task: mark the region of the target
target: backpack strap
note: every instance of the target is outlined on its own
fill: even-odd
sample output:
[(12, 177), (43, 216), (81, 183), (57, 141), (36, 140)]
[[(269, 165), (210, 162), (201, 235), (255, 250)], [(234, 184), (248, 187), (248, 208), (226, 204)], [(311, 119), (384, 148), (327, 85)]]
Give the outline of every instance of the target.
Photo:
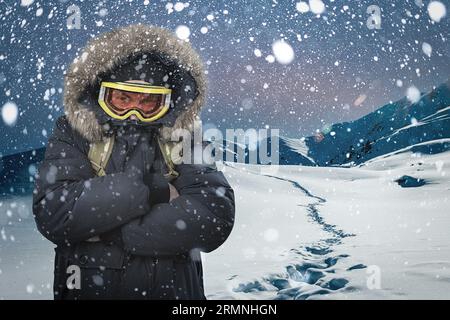
[(113, 147), (114, 143), (114, 136), (110, 136), (105, 138), (101, 141), (91, 144), (89, 150), (88, 157), (95, 172), (97, 176), (102, 176), (106, 175), (105, 169), (112, 152)]
[(157, 137), (158, 146), (159, 146), (162, 155), (165, 163), (169, 172), (164, 175), (170, 181), (175, 178), (179, 176), (179, 173), (175, 170), (175, 166), (172, 160), (172, 156), (171, 153), (172, 149), (170, 143), (163, 143), (160, 138), (161, 137)]
[[(113, 149), (114, 143), (114, 136), (110, 136), (105, 138), (101, 141), (96, 142), (91, 144), (89, 150), (88, 157), (95, 172), (97, 176), (103, 176), (106, 174), (105, 170)], [(161, 151), (163, 158), (169, 172), (164, 176), (170, 180), (178, 177), (179, 173), (175, 170), (175, 166), (172, 160), (171, 154), (172, 148), (169, 143), (163, 143), (158, 136), (157, 140), (158, 144)]]

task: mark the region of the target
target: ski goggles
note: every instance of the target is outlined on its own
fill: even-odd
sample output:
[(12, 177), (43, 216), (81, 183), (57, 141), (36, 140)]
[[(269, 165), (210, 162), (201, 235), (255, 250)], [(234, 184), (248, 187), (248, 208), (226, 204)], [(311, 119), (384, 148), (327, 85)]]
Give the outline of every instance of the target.
[(102, 109), (112, 118), (122, 120), (126, 119), (133, 115), (143, 122), (152, 122), (162, 117), (169, 110), (172, 90), (164, 87), (151, 85), (142, 83), (118, 82), (102, 82), (99, 94), (98, 102)]

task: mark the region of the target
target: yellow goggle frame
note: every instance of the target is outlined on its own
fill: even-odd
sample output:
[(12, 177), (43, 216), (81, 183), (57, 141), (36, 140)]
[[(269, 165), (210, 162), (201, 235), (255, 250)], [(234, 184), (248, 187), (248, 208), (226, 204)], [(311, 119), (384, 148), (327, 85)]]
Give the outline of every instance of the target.
[[(132, 115), (135, 115), (140, 121), (147, 122), (151, 122), (156, 120), (160, 118), (168, 112), (170, 105), (170, 101), (172, 90), (164, 87), (158, 86), (154, 86), (146, 84), (141, 83), (121, 82), (102, 82), (101, 85), (99, 95), (98, 102), (102, 109), (112, 118), (120, 120), (124, 120), (128, 118)], [(140, 112), (134, 109), (129, 110), (125, 114), (119, 115), (113, 112), (110, 108), (105, 101), (105, 96), (107, 88), (122, 90), (131, 92), (146, 93), (160, 94), (165, 95), (165, 100), (164, 104), (158, 113), (148, 118), (144, 117)]]

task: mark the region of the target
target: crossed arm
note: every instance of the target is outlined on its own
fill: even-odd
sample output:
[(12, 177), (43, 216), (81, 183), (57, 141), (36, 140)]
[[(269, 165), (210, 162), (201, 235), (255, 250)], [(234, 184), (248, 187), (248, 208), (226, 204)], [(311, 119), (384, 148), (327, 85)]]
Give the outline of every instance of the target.
[(221, 245), (228, 237), (232, 229), (234, 221), (234, 194), (222, 173), (213, 168), (207, 166), (183, 164), (177, 167), (180, 176), (173, 183), (180, 195), (168, 203), (161, 203), (154, 205), (148, 213), (122, 226), (122, 237), (125, 249), (137, 255), (173, 255), (188, 252), (194, 248), (204, 252), (212, 251)]

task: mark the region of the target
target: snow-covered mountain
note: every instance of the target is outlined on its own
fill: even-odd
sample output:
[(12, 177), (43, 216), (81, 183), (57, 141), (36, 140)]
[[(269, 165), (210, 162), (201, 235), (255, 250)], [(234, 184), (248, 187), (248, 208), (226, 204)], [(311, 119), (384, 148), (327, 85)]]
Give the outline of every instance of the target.
[(318, 166), (340, 165), (350, 163), (359, 164), (375, 157), (408, 147), (414, 147), (413, 151), (428, 154), (434, 154), (448, 150), (450, 146), (449, 142), (441, 139), (450, 138), (450, 80), (427, 94), (422, 95), (419, 101), (412, 103), (406, 97), (396, 102), (388, 104), (369, 114), (357, 120), (332, 125), (329, 132), (305, 139), (304, 143), (307, 149), (307, 155), (314, 160)]
[[(407, 148), (401, 151), (374, 158), (360, 166), (348, 168), (338, 167), (279, 166), (277, 171), (270, 174), (261, 173), (263, 166), (237, 163), (225, 163), (223, 172), (236, 192), (236, 226), (227, 242), (214, 252), (204, 255), (205, 287), (208, 299), (448, 299), (450, 295), (450, 266), (448, 196), (449, 187), (450, 151), (430, 155), (418, 154)], [(404, 177), (413, 177), (423, 182), (421, 186), (406, 188), (399, 180)]]
[[(450, 80), (429, 93), (423, 94), (417, 102), (413, 103), (406, 98), (390, 103), (363, 117), (353, 121), (334, 124), (325, 132), (320, 132), (313, 136), (299, 139), (279, 136), (279, 164), (286, 165), (331, 166), (342, 165), (358, 165), (370, 159), (408, 147), (413, 148), (412, 152), (418, 152), (426, 154), (433, 154), (445, 151), (450, 148), (449, 142), (444, 139), (450, 137)], [(243, 144), (235, 144), (234, 149), (228, 141), (227, 149), (230, 154), (233, 150), (236, 154)], [(269, 138), (260, 143), (266, 143), (270, 151), (271, 139)], [(248, 145), (243, 152), (249, 153)], [(238, 160), (237, 156), (228, 159)], [(247, 157), (245, 163), (249, 162)]]

